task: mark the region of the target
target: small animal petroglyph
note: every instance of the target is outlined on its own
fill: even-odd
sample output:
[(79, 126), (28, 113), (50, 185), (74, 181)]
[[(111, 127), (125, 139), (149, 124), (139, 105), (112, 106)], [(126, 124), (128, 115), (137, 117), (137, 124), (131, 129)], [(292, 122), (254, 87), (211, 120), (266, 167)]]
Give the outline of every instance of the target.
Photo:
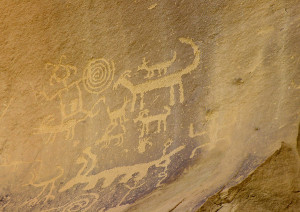
[(109, 116), (111, 123), (112, 124), (117, 124), (117, 123), (119, 119), (120, 123), (123, 123), (127, 121), (125, 114), (126, 114), (126, 108), (127, 104), (131, 101), (126, 99), (128, 98), (126, 97), (125, 96), (123, 106), (120, 108), (114, 111), (110, 111), (110, 109), (111, 108), (107, 107), (107, 112)]
[[(117, 146), (121, 146), (123, 144), (124, 140), (124, 135), (126, 131), (126, 130), (125, 126), (121, 124), (119, 125), (114, 124), (110, 124), (106, 129), (102, 137), (96, 141), (96, 144), (100, 144), (105, 143), (105, 147), (108, 147), (112, 141), (116, 140), (117, 141), (115, 145)], [(122, 130), (122, 132), (113, 133), (113, 130), (118, 126), (120, 126)]]
[(131, 112), (133, 112), (136, 103), (137, 95), (141, 95), (140, 106), (141, 111), (144, 107), (144, 95), (146, 92), (161, 88), (170, 88), (170, 104), (171, 106), (175, 104), (174, 89), (175, 85), (179, 85), (180, 103), (184, 102), (184, 92), (182, 80), (182, 76), (190, 73), (197, 68), (200, 62), (200, 52), (198, 47), (191, 39), (183, 38), (179, 38), (180, 42), (190, 45), (192, 47), (194, 54), (194, 59), (192, 63), (183, 69), (178, 72), (163, 76), (163, 77), (147, 81), (143, 83), (134, 85), (130, 80), (127, 79), (131, 77), (131, 71), (127, 70), (122, 74), (114, 84), (113, 88), (116, 89), (120, 85), (121, 85), (130, 90), (133, 96), (133, 99), (131, 107)]
[(142, 137), (146, 134), (149, 134), (149, 124), (152, 122), (158, 122), (157, 133), (160, 133), (161, 129), (161, 124), (163, 124), (164, 130), (165, 132), (167, 123), (166, 121), (168, 116), (171, 114), (171, 110), (170, 107), (166, 106), (163, 108), (167, 111), (164, 113), (150, 116), (149, 114), (149, 110), (148, 109), (141, 111), (140, 110), (139, 116), (135, 119), (134, 120), (135, 123), (139, 121), (142, 122), (142, 127), (140, 137)]
[[(59, 174), (55, 177), (47, 181), (46, 181), (39, 183), (34, 183), (36, 176), (35, 174), (31, 174), (33, 175), (31, 182), (29, 184), (23, 185), (26, 186), (31, 185), (35, 187), (42, 187), (42, 191), (35, 197), (34, 198), (29, 200), (22, 204), (22, 206), (29, 205), (27, 206), (32, 206), (36, 205), (40, 203), (47, 203), (48, 200), (52, 200), (56, 197), (52, 194), (55, 188), (55, 184), (56, 180), (60, 178), (63, 174), (64, 173), (64, 169), (62, 167), (58, 166), (57, 168), (59, 169)], [(48, 187), (50, 191), (46, 192), (46, 191)]]
[(154, 77), (156, 71), (158, 72), (158, 76), (161, 76), (163, 71), (164, 76), (166, 73), (168, 68), (175, 62), (176, 58), (176, 52), (174, 51), (172, 59), (168, 61), (156, 64), (149, 66), (148, 63), (150, 62), (146, 61), (146, 58), (143, 58), (143, 62), (141, 66), (138, 66), (137, 72), (138, 71), (146, 70), (147, 72), (147, 76), (146, 74), (145, 79), (148, 79)]

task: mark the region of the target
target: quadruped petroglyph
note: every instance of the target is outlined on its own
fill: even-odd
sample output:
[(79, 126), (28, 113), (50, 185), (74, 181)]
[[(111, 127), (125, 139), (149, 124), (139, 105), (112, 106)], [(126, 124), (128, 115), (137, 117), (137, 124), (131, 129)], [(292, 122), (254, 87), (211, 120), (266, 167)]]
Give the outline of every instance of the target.
[(139, 116), (135, 119), (134, 120), (135, 124), (136, 122), (140, 122), (142, 123), (142, 127), (140, 137), (143, 137), (146, 133), (146, 135), (149, 134), (149, 124), (153, 122), (157, 122), (157, 133), (160, 133), (161, 129), (161, 123), (163, 126), (163, 130), (166, 131), (167, 119), (167, 117), (171, 114), (171, 110), (170, 107), (166, 106), (164, 108), (166, 112), (164, 113), (159, 114), (150, 116), (149, 114), (149, 110), (148, 109), (141, 111), (140, 110)]
[[(90, 61), (83, 72), (83, 76), (74, 81), (69, 82), (69, 79), (72, 74), (77, 74), (77, 68), (74, 66), (63, 64), (62, 60), (66, 57), (62, 56), (58, 64), (46, 63), (46, 70), (51, 70), (50, 85), (58, 84), (62, 84), (63, 87), (50, 96), (44, 91), (36, 92), (48, 101), (52, 101), (58, 97), (61, 114), (61, 118), (59, 122), (54, 120), (54, 114), (49, 115), (44, 118), (41, 125), (35, 130), (39, 134), (48, 134), (49, 136), (46, 142), (52, 142), (55, 140), (57, 133), (66, 132), (66, 136), (65, 139), (73, 139), (75, 127), (78, 123), (90, 118), (95, 117), (99, 112), (100, 108), (99, 104), (105, 101), (105, 96), (100, 96), (92, 105), (88, 110), (83, 107), (82, 91), (80, 85), (82, 83), (87, 91), (93, 94), (100, 94), (109, 87), (113, 80), (115, 68), (113, 62), (109, 62), (102, 58)], [(70, 97), (72, 99), (65, 99), (66, 96)]]
[(200, 52), (198, 47), (191, 39), (183, 38), (179, 38), (180, 42), (190, 45), (192, 47), (194, 54), (194, 59), (192, 63), (185, 68), (175, 73), (169, 74), (156, 79), (149, 80), (143, 83), (134, 85), (128, 78), (132, 77), (131, 76), (131, 71), (129, 70), (125, 71), (118, 79), (114, 84), (115, 90), (120, 84), (130, 90), (133, 96), (133, 99), (131, 107), (131, 112), (135, 111), (134, 110), (137, 98), (137, 94), (141, 96), (140, 105), (140, 110), (144, 109), (144, 97), (145, 93), (155, 89), (164, 88), (170, 88), (170, 104), (171, 106), (175, 104), (174, 89), (175, 85), (179, 85), (180, 103), (184, 102), (184, 90), (182, 80), (182, 76), (190, 73), (197, 68), (200, 62)]
[[(149, 65), (145, 57), (137, 69), (139, 74), (147, 74), (141, 82), (134, 83), (130, 70), (126, 70), (115, 80), (114, 76), (116, 71), (114, 62), (102, 58), (90, 60), (80, 74), (76, 67), (65, 63), (66, 57), (62, 56), (57, 64), (53, 63), (46, 63), (46, 70), (51, 71), (49, 86), (56, 91), (44, 90), (35, 92), (42, 99), (57, 105), (60, 112), (58, 120), (58, 114), (50, 114), (44, 117), (35, 132), (39, 134), (46, 134), (48, 142), (54, 142), (60, 133), (65, 136), (65, 140), (81, 140), (77, 138), (76, 126), (78, 130), (87, 119), (102, 122), (99, 129), (86, 148), (82, 151), (81, 156), (76, 155), (73, 159), (79, 166), (78, 170), (75, 175), (68, 177), (55, 194), (57, 179), (63, 176), (64, 168), (58, 167), (59, 173), (53, 178), (45, 182), (35, 183), (36, 174), (34, 175), (31, 183), (27, 184), (43, 190), (33, 198), (25, 202), (22, 206), (33, 206), (54, 199), (56, 195), (61, 195), (72, 188), (82, 185), (83, 190), (91, 192), (95, 189), (99, 191), (107, 188), (114, 192), (115, 183), (123, 188), (115, 206), (119, 206), (146, 184), (149, 177), (153, 182), (152, 188), (160, 186), (174, 167), (172, 162), (173, 158), (177, 158), (181, 151), (189, 148), (168, 138), (165, 142), (156, 142), (148, 128), (154, 128), (156, 137), (162, 135), (169, 138), (168, 130), (172, 127), (167, 123), (174, 118), (174, 108), (185, 100), (183, 76), (191, 73), (200, 65), (200, 51), (195, 42), (188, 38), (179, 38), (180, 43), (189, 45), (193, 51), (191, 62), (184, 65), (184, 67), (176, 71), (171, 70), (178, 56), (176, 51), (172, 51), (172, 55), (168, 60), (158, 63)], [(100, 209), (106, 204), (97, 193), (82, 194), (76, 197), (72, 201), (43, 211), (90, 211), (98, 200)], [(112, 166), (108, 169), (101, 168), (102, 165), (97, 154), (102, 153), (111, 160), (110, 152), (118, 153), (121, 148), (122, 154), (134, 153), (142, 157), (153, 151), (158, 145), (161, 150), (150, 159), (138, 162), (125, 161), (122, 165)], [(144, 95), (154, 95), (154, 90), (160, 91), (163, 87), (167, 92), (168, 98), (166, 103), (158, 110), (154, 110), (144, 99)], [(206, 132), (196, 132), (192, 123), (186, 134), (192, 141)], [(124, 92), (119, 92), (119, 96), (111, 93), (103, 92), (111, 88), (115, 89), (120, 88), (131, 91), (123, 97)], [(114, 107), (109, 98), (121, 99), (121, 103)], [(93, 101), (85, 102), (83, 97), (86, 93), (91, 96)], [(201, 145), (192, 150), (190, 157), (194, 157)], [(107, 120), (100, 119), (100, 113), (104, 112)], [(140, 95), (139, 108), (135, 108)], [(178, 99), (174, 95), (178, 88)], [(132, 131), (136, 132), (131, 135)], [(98, 136), (99, 132), (103, 133)]]
[(171, 60), (156, 64), (150, 66), (148, 65), (149, 61), (148, 60), (147, 62), (145, 57), (143, 58), (143, 62), (141, 66), (138, 66), (138, 67), (137, 71), (141, 71), (146, 70), (147, 72), (147, 76), (146, 74), (145, 79), (147, 79), (151, 78), (155, 76), (155, 72), (157, 71), (158, 72), (158, 76), (161, 76), (163, 71), (163, 75), (165, 75), (167, 71), (168, 68), (175, 62), (176, 58), (176, 53), (174, 50), (173, 54), (173, 58)]

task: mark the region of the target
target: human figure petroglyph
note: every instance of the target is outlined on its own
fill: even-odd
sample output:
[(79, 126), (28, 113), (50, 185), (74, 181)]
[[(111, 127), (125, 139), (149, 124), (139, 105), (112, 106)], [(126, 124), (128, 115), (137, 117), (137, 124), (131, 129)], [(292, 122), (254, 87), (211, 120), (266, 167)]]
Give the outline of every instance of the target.
[(107, 112), (109, 116), (110, 120), (112, 124), (117, 124), (118, 120), (119, 120), (120, 123), (123, 123), (127, 121), (126, 117), (125, 113), (126, 115), (126, 107), (130, 101), (131, 100), (127, 100), (127, 97), (124, 98), (124, 102), (122, 106), (122, 107), (114, 111), (110, 111), (110, 109), (111, 108), (107, 107)]
[(191, 138), (195, 138), (195, 137), (203, 135), (207, 133), (206, 131), (199, 132), (195, 132), (193, 123), (191, 123), (189, 127), (189, 137)]
[[(64, 173), (64, 169), (62, 167), (58, 166), (59, 174), (55, 177), (47, 181), (46, 181), (39, 183), (34, 183), (36, 176), (33, 172), (32, 176), (33, 175), (31, 182), (23, 186), (33, 185), (31, 186), (38, 187), (42, 187), (42, 191), (35, 197), (34, 198), (29, 200), (22, 204), (22, 206), (23, 206), (27, 205), (32, 206), (36, 205), (40, 203), (45, 203), (49, 200), (53, 200), (55, 197), (52, 193), (55, 188), (55, 184), (56, 180), (60, 178), (63, 174)], [(48, 187), (50, 191), (46, 192), (46, 190)]]
[(135, 123), (140, 121), (141, 123), (142, 121), (142, 127), (140, 137), (142, 137), (146, 134), (149, 134), (149, 124), (153, 122), (158, 122), (157, 131), (155, 132), (160, 133), (161, 129), (161, 123), (163, 126), (163, 130), (166, 131), (167, 121), (167, 117), (171, 114), (171, 110), (170, 107), (166, 106), (163, 108), (167, 111), (164, 113), (150, 116), (149, 114), (149, 110), (148, 109), (141, 111), (140, 110), (139, 116), (135, 119), (134, 120)]
[[(43, 97), (48, 101), (52, 101), (57, 98), (59, 99), (59, 103), (61, 115), (61, 119), (58, 124), (54, 122), (54, 115), (50, 115), (45, 117), (37, 131), (38, 134), (50, 134), (46, 142), (52, 142), (56, 139), (56, 134), (62, 132), (67, 132), (65, 139), (73, 139), (75, 127), (78, 123), (90, 118), (95, 117), (99, 112), (99, 102), (105, 102), (105, 97), (99, 97), (97, 101), (92, 106), (89, 110), (83, 108), (82, 91), (80, 85), (82, 83), (87, 91), (95, 94), (99, 94), (109, 87), (113, 79), (115, 70), (113, 62), (109, 62), (103, 58), (91, 60), (86, 67), (84, 71), (83, 76), (74, 81), (70, 82), (68, 81), (72, 73), (77, 75), (77, 68), (74, 66), (63, 64), (62, 59), (66, 57), (62, 55), (59, 64), (46, 63), (46, 69), (52, 68), (51, 70), (50, 85), (54, 85), (54, 83), (62, 83), (63, 87), (53, 94), (49, 96), (45, 91), (37, 92), (38, 95)], [(66, 96), (71, 98), (66, 98)]]
[[(83, 190), (90, 190), (94, 188), (101, 179), (103, 178), (101, 188), (105, 188), (109, 186), (119, 177), (119, 183), (124, 183), (126, 184), (129, 180), (135, 176), (135, 181), (139, 181), (146, 177), (148, 173), (148, 169), (154, 166), (158, 168), (163, 168), (164, 173), (167, 173), (168, 167), (171, 162), (171, 157), (173, 156), (185, 148), (185, 146), (180, 146), (166, 154), (166, 150), (164, 153), (159, 159), (146, 163), (142, 163), (129, 166), (125, 166), (117, 167), (99, 172), (98, 174), (92, 175), (88, 172), (84, 173), (80, 172), (73, 178), (66, 183), (58, 192), (63, 192), (69, 189), (78, 184), (86, 184)], [(163, 177), (166, 178), (167, 174)]]
[(75, 199), (66, 204), (62, 206), (45, 210), (42, 211), (45, 212), (58, 211), (65, 212), (70, 212), (70, 211), (74, 212), (78, 211), (83, 212), (87, 211), (96, 203), (99, 198), (99, 195), (95, 193), (87, 193), (89, 194), (84, 194), (74, 198)]
[(149, 66), (148, 63), (149, 63), (144, 56), (143, 61), (143, 62), (141, 66), (138, 66), (137, 72), (138, 71), (146, 70), (147, 72), (147, 76), (146, 74), (145, 79), (153, 78), (156, 70), (158, 72), (158, 76), (161, 76), (163, 71), (163, 75), (165, 75), (167, 71), (168, 68), (175, 62), (176, 58), (176, 52), (174, 51), (172, 59), (168, 61), (156, 64)]
[(130, 80), (127, 79), (131, 77), (131, 71), (127, 70), (122, 74), (114, 84), (113, 88), (116, 89), (120, 85), (121, 85), (130, 90), (133, 96), (131, 108), (131, 112), (133, 112), (136, 103), (137, 95), (141, 95), (140, 106), (141, 111), (144, 107), (144, 95), (146, 92), (161, 88), (170, 88), (170, 104), (171, 106), (175, 104), (174, 88), (177, 84), (179, 86), (180, 102), (181, 104), (184, 100), (184, 92), (182, 80), (182, 76), (190, 73), (197, 68), (200, 62), (200, 52), (198, 47), (191, 39), (185, 38), (179, 38), (180, 42), (191, 46), (193, 50), (194, 54), (194, 59), (192, 63), (185, 68), (175, 73), (169, 74), (157, 79), (150, 80), (143, 83), (134, 85)]

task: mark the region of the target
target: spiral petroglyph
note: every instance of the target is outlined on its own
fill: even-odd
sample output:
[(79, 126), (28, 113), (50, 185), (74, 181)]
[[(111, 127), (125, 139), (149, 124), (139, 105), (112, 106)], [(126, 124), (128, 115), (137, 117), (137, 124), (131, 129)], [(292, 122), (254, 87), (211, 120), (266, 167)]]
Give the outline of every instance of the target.
[(102, 92), (108, 88), (112, 82), (114, 75), (115, 68), (113, 62), (110, 62), (105, 59), (101, 58), (102, 59), (95, 59), (89, 62), (83, 73), (83, 79), (84, 85), (87, 91), (91, 93), (96, 93), (98, 94)]

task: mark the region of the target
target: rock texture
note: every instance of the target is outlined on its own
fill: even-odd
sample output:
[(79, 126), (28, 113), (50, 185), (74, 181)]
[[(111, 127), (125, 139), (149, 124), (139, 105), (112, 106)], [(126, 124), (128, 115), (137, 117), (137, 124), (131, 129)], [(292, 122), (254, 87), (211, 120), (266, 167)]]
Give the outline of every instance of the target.
[[(102, 1), (88, 0), (18, 1), (2, 0), (0, 6), (0, 209), (4, 211), (182, 211), (197, 211), (207, 199), (216, 194), (223, 189), (246, 187), (256, 186), (255, 182), (238, 184), (245, 179), (255, 180), (254, 170), (261, 165), (268, 166), (265, 160), (279, 149), (283, 140), (287, 145), (268, 161), (278, 158), (284, 153), (292, 165), (283, 169), (291, 172), (282, 182), (289, 186), (289, 177), (296, 164), (296, 158), (287, 152), (295, 152), (299, 120), (300, 90), (300, 2), (296, 0), (287, 1), (281, 0), (218, 0), (208, 1), (186, 0), (110, 0)], [(234, 207), (245, 200), (246, 192), (230, 197), (218, 197), (217, 205), (227, 202), (228, 207)], [(291, 188), (277, 208), (289, 205), (294, 208), (294, 195), (290, 195)], [(274, 170), (281, 170), (284, 160), (274, 164)], [(220, 207), (215, 205), (208, 206), (209, 200), (203, 207)]]

